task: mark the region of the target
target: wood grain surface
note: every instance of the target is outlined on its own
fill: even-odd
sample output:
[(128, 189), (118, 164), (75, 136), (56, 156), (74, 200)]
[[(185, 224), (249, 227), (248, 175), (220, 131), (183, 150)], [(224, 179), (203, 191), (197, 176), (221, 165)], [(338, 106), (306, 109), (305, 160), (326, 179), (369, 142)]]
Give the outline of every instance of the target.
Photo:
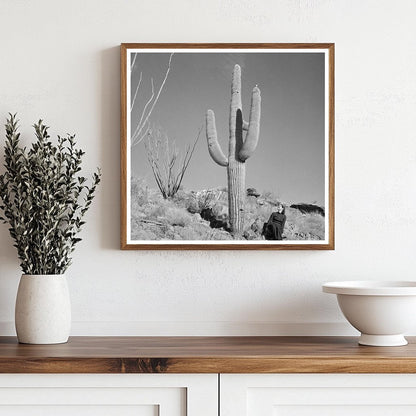
[(359, 346), (355, 337), (71, 337), (67, 344), (47, 345), (36, 345), (18, 344), (16, 337), (0, 337), (0, 373), (7, 373), (416, 373), (416, 338), (409, 338), (409, 345), (401, 347), (377, 347)]

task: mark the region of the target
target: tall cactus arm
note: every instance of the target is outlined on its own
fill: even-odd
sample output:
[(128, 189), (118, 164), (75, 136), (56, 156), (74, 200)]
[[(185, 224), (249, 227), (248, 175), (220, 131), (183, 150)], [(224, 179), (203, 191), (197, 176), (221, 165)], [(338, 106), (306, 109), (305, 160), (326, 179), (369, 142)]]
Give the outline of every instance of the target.
[(206, 132), (208, 147), (209, 152), (213, 160), (218, 164), (225, 167), (228, 166), (228, 160), (225, 156), (218, 142), (215, 121), (215, 116), (213, 110), (208, 110), (206, 114)]
[(239, 153), (239, 159), (243, 162), (248, 159), (252, 155), (256, 148), (258, 142), (259, 136), (260, 125), (261, 105), (261, 97), (260, 90), (256, 85), (252, 91), (251, 108), (250, 112), (249, 125), (247, 135), (243, 145)]

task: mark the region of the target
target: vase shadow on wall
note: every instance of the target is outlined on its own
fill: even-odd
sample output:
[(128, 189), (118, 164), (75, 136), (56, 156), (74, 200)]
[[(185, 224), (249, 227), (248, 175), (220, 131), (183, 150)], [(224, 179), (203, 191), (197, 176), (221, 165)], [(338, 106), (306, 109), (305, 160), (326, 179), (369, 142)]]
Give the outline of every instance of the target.
[(97, 99), (100, 106), (100, 129), (99, 129), (101, 141), (101, 163), (103, 174), (103, 178), (101, 186), (101, 199), (102, 203), (99, 214), (100, 218), (101, 248), (108, 249), (119, 249), (120, 221), (119, 222), (120, 214), (120, 46), (104, 49), (100, 53), (100, 77), (99, 90)]

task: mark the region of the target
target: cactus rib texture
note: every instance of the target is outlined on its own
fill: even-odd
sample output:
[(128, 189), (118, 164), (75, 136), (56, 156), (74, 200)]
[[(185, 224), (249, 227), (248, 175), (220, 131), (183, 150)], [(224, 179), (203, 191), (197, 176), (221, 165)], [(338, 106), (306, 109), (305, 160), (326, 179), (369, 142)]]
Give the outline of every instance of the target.
[(213, 110), (208, 110), (206, 116), (206, 132), (207, 136), (208, 148), (210, 154), (213, 160), (218, 164), (225, 167), (228, 165), (228, 160), (224, 154), (220, 146), (218, 141), (216, 128), (215, 121), (215, 116)]
[[(221, 166), (227, 167), (228, 185), (228, 189), (229, 217), (231, 232), (235, 238), (240, 238), (244, 230), (245, 192), (245, 162), (254, 152), (258, 143), (260, 127), (261, 101), (260, 89), (256, 85), (253, 89), (252, 93), (249, 123), (243, 120), (242, 112), (241, 91), (241, 69), (239, 65), (235, 65), (233, 73), (231, 88), (231, 98), (229, 120), (229, 146), (228, 159), (224, 154), (219, 143), (216, 128), (214, 111), (208, 110), (206, 114), (206, 133), (209, 153), (214, 161)], [(244, 131), (247, 132), (244, 140)]]

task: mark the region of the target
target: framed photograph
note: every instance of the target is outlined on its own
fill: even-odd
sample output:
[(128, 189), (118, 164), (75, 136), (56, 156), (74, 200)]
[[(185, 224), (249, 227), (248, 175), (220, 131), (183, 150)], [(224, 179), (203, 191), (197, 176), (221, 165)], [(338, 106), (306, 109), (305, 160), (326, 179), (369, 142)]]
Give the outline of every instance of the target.
[(334, 44), (121, 44), (121, 249), (280, 250), (334, 250)]

